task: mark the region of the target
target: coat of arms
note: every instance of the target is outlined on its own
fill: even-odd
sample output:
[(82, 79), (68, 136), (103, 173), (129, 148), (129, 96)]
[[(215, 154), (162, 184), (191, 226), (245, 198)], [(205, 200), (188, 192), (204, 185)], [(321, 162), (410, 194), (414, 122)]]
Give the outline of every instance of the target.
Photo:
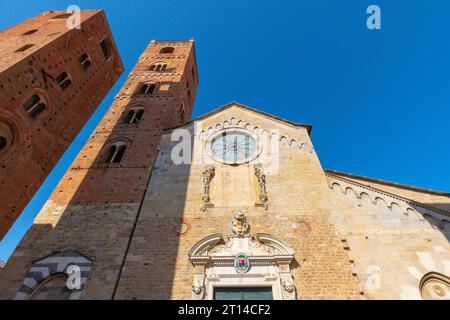
[(249, 260), (246, 254), (242, 253), (238, 253), (240, 254), (237, 254), (234, 260), (234, 266), (237, 272), (240, 273), (245, 273), (249, 270), (250, 266)]

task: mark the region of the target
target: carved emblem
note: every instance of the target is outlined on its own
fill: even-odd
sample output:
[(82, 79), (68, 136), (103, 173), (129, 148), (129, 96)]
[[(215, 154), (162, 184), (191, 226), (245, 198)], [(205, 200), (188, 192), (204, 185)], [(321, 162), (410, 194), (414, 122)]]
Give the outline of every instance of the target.
[(250, 265), (249, 260), (246, 254), (242, 253), (238, 253), (240, 254), (237, 254), (234, 260), (234, 264), (235, 270), (239, 273), (245, 273), (249, 271)]
[(235, 215), (234, 217), (231, 221), (231, 228), (233, 232), (234, 233), (239, 236), (243, 236), (248, 233), (249, 229), (249, 224), (245, 215), (242, 211), (238, 211)]
[(201, 210), (204, 211), (206, 210), (208, 206), (212, 206), (210, 203), (210, 184), (215, 174), (215, 170), (214, 166), (210, 165), (207, 165), (203, 171), (202, 173), (203, 177), (203, 196), (202, 194), (203, 205)]
[(193, 296), (192, 296), (194, 300), (202, 300), (204, 295), (204, 289), (205, 289), (203, 280), (204, 282), (203, 276), (200, 278), (194, 279), (192, 290)]
[(266, 177), (263, 169), (262, 164), (255, 164), (254, 168), (256, 177), (257, 177), (258, 182), (259, 202), (258, 204), (263, 206), (267, 211), (268, 205), (267, 203), (268, 199), (266, 189)]
[(288, 293), (293, 293), (295, 291), (295, 287), (294, 283), (292, 279), (286, 279), (282, 281), (282, 286), (284, 290)]

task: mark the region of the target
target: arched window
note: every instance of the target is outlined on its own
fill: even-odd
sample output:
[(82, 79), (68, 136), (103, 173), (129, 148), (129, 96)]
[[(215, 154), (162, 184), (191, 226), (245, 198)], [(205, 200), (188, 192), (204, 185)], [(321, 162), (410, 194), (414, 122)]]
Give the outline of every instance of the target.
[(38, 31), (38, 29), (34, 29), (27, 31), (21, 34), (24, 35), (30, 35)]
[(108, 60), (111, 56), (111, 45), (109, 39), (105, 39), (100, 42), (100, 46), (105, 59), (106, 60)]
[(7, 144), (7, 140), (6, 137), (0, 136), (0, 151), (5, 148), (6, 148)]
[(30, 300), (69, 300), (71, 292), (67, 286), (67, 282), (68, 276), (63, 273), (59, 274), (55, 274), (43, 280), (33, 292), (31, 293)]
[(161, 49), (159, 53), (162, 54), (172, 54), (174, 51), (175, 50), (174, 47), (165, 47)]
[(154, 91), (156, 86), (155, 83), (145, 83), (141, 85), (139, 89), (138, 94), (146, 94), (150, 95), (153, 94)]
[(141, 107), (134, 107), (129, 110), (124, 119), (124, 123), (129, 124), (135, 124), (139, 123), (141, 119), (144, 112), (144, 109)]
[(79, 61), (83, 69), (86, 70), (92, 63), (92, 61), (90, 57), (87, 53), (84, 53), (80, 56)]
[(420, 282), (420, 288), (421, 294), (423, 299), (430, 300), (450, 300), (450, 278), (442, 274), (435, 272), (429, 272), (423, 276)]
[(46, 106), (45, 100), (39, 95), (38, 94), (34, 94), (24, 102), (23, 105), (24, 110), (33, 118), (35, 118), (41, 113), (45, 110)]
[(13, 130), (7, 123), (0, 121), (0, 153), (5, 150), (12, 145), (14, 139), (14, 135)]
[[(80, 294), (84, 287), (91, 272), (93, 261), (88, 258), (77, 251), (67, 249), (65, 250), (45, 257), (32, 263), (22, 284), (15, 296), (15, 300), (26, 300), (30, 299), (35, 300), (72, 299), (80, 299)], [(69, 281), (69, 288), (67, 288), (67, 281), (70, 276), (74, 276)]]
[(152, 64), (149, 70), (152, 71), (158, 72), (162, 72), (166, 71), (167, 67), (167, 63), (165, 62), (159, 62)]
[(34, 46), (34, 44), (27, 44), (23, 46), (16, 50), (14, 51), (17, 52), (23, 52)]
[(117, 163), (121, 162), (122, 159), (126, 149), (126, 143), (124, 142), (116, 142), (109, 148), (107, 156), (105, 160), (105, 162), (110, 163)]
[(62, 13), (64, 14), (59, 14), (53, 17), (52, 19), (66, 19), (72, 16), (73, 13)]
[(61, 89), (64, 90), (72, 84), (72, 80), (68, 73), (66, 72), (62, 72), (61, 74), (56, 77), (56, 80)]

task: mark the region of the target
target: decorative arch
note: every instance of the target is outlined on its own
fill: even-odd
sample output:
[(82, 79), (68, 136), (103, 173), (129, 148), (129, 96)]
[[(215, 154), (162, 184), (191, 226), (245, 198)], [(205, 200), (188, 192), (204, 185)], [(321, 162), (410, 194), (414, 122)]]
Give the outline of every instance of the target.
[[(226, 241), (222, 234), (213, 234), (199, 240), (189, 251), (188, 256), (195, 269), (192, 288), (192, 298), (198, 300), (213, 299), (215, 288), (220, 287), (247, 286), (260, 286), (271, 287), (274, 299), (294, 300), (296, 296), (296, 290), (293, 275), (291, 271), (291, 265), (294, 260), (294, 250), (285, 242), (276, 236), (265, 233), (258, 233), (255, 238), (249, 234), (250, 226), (243, 212), (238, 211), (230, 222), (230, 227), (234, 234), (227, 236)], [(247, 262), (245, 270), (240, 269), (236, 262), (244, 256)]]
[(340, 186), (340, 191), (345, 195), (349, 197), (353, 194), (358, 198), (361, 199), (364, 194), (367, 194), (372, 201), (373, 206), (383, 207), (392, 212), (397, 214), (401, 213), (406, 216), (416, 219), (416, 221), (421, 222), (428, 221), (432, 227), (440, 226), (439, 225), (450, 216), (448, 212), (443, 210), (427, 206), (421, 203), (415, 202), (411, 200), (400, 197), (396, 195), (373, 188), (369, 186), (363, 185), (326, 172), (329, 188), (334, 190), (336, 185)]
[(122, 120), (124, 124), (135, 124), (139, 123), (145, 111), (145, 110), (144, 106), (137, 104), (125, 108), (127, 109), (123, 112), (124, 115)]
[(261, 134), (267, 134), (268, 137), (276, 139), (282, 143), (294, 149), (298, 150), (302, 150), (304, 149), (311, 153), (315, 152), (314, 151), (314, 147), (309, 143), (300, 141), (298, 139), (290, 137), (285, 134), (279, 134), (256, 125), (233, 116), (233, 117), (224, 120), (208, 127), (203, 128), (198, 134), (199, 139), (204, 140), (208, 139), (218, 131), (222, 130), (225, 128), (233, 127), (245, 129), (251, 132)]
[(0, 117), (0, 158), (8, 154), (17, 146), (18, 142), (18, 131), (16, 127), (11, 122)]
[(93, 261), (82, 254), (76, 251), (68, 249), (62, 252), (54, 254), (33, 262), (20, 289), (15, 296), (15, 300), (25, 300), (29, 299), (35, 290), (47, 280), (51, 277), (59, 274), (69, 276), (67, 270), (69, 266), (74, 265), (78, 266), (81, 270), (81, 288), (78, 290), (71, 290), (70, 299), (79, 299), (81, 293), (91, 272)]
[(168, 66), (168, 63), (164, 61), (159, 61), (154, 63), (150, 66), (149, 71), (159, 72), (163, 72), (167, 70)]
[(188, 254), (190, 258), (194, 258), (199, 256), (208, 255), (208, 251), (213, 248), (221, 242), (222, 242), (224, 238), (222, 234), (212, 234), (198, 241), (191, 249)]
[(127, 149), (129, 149), (131, 145), (131, 141), (129, 139), (121, 138), (117, 138), (109, 143), (106, 147), (105, 149), (105, 153), (103, 157), (103, 161), (107, 163), (120, 163)]
[(293, 258), (294, 254), (295, 253), (293, 249), (282, 240), (279, 238), (270, 234), (262, 233), (258, 233), (256, 236), (257, 240), (274, 248), (275, 248), (277, 255), (281, 255)]

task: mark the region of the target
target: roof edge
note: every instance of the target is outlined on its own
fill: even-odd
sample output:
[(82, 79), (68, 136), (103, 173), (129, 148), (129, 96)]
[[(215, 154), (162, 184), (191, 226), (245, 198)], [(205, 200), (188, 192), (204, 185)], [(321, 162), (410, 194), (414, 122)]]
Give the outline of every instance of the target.
[(436, 190), (419, 187), (398, 183), (385, 180), (358, 175), (330, 169), (323, 170), (327, 173), (352, 178), (364, 180), (371, 182), (379, 183), (385, 185), (392, 186), (400, 188), (412, 190), (412, 191), (423, 192), (431, 194), (444, 196), (446, 197), (450, 197), (450, 193)]
[(218, 113), (224, 110), (233, 106), (237, 106), (252, 112), (258, 113), (265, 116), (273, 119), (279, 121), (289, 124), (296, 127), (305, 127), (307, 130), (309, 136), (312, 130), (312, 125), (294, 122), (265, 112), (234, 101), (231, 101), (215, 109), (185, 123), (185, 124), (178, 126), (169, 128), (163, 131), (168, 131), (188, 125), (196, 121), (199, 121), (206, 118)]

